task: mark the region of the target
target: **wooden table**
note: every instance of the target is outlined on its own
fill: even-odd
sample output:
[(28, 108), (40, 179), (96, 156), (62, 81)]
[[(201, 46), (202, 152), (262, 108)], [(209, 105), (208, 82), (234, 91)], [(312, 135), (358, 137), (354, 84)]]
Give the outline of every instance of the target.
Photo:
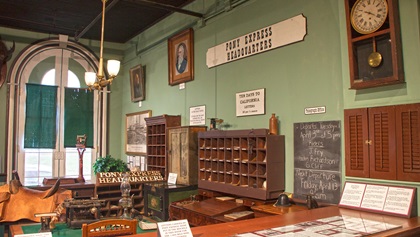
[(255, 215), (256, 218), (274, 215), (282, 215), (294, 212), (307, 210), (309, 209), (305, 206), (301, 205), (279, 206), (273, 206), (275, 205), (270, 203), (270, 204), (259, 205), (255, 206), (251, 206), (252, 211), (254, 211)]
[[(31, 224), (21, 224), (11, 225), (9, 229), (9, 236), (13, 237), (14, 236), (20, 234), (33, 234), (38, 233), (39, 229), (41, 228), (40, 223), (33, 223)], [(80, 228), (73, 229), (68, 227), (66, 223), (57, 223), (56, 228), (53, 230), (52, 235), (54, 237), (79, 237), (83, 234), (82, 233)], [(138, 225), (137, 227), (137, 233), (155, 232), (155, 237), (156, 235), (156, 230), (142, 230)], [(22, 232), (24, 228), (26, 233)]]
[[(285, 215), (276, 215), (239, 221), (203, 226), (191, 228), (193, 235), (203, 237), (212, 237), (216, 236), (220, 237), (266, 229), (276, 227), (284, 226), (298, 223), (308, 221), (340, 215), (344, 215), (389, 223), (402, 226), (403, 227), (383, 232), (370, 236), (396, 236), (400, 237), (409, 236), (420, 236), (420, 217), (414, 217), (409, 219), (359, 211), (341, 208), (334, 206), (330, 207), (327, 207), (303, 211), (289, 213)], [(11, 236), (18, 234), (22, 234), (22, 225), (12, 225), (10, 228)], [(145, 237), (155, 237), (157, 236), (156, 232), (152, 233), (148, 233), (132, 235), (132, 236)]]
[[(420, 236), (420, 217), (414, 217), (409, 219), (372, 213), (342, 208), (335, 206), (330, 206), (316, 209), (294, 212), (283, 215), (277, 215), (238, 221), (211, 225), (195, 227), (191, 228), (193, 235), (203, 237), (212, 237), (216, 236), (220, 237), (225, 236), (231, 236), (235, 234), (244, 233), (276, 227), (284, 226), (317, 219), (343, 215), (389, 223), (402, 226), (403, 227), (372, 235), (373, 236)], [(145, 237), (156, 237), (156, 233), (147, 233), (143, 234), (132, 235), (134, 236)]]
[(197, 202), (173, 202), (170, 206), (169, 211), (171, 220), (176, 220), (187, 219), (191, 227), (192, 226), (201, 226), (214, 224), (228, 222), (233, 221), (224, 217), (224, 214), (243, 211), (249, 210), (249, 208), (241, 204), (239, 204), (234, 201), (221, 201), (213, 198)]

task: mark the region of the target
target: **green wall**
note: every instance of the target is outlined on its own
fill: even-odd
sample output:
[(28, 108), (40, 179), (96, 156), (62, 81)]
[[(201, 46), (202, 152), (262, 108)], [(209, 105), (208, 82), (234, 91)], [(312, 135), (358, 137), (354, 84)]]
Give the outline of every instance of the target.
[[(233, 129), (268, 128), (268, 119), (274, 112), (280, 120), (280, 134), (285, 135), (286, 141), (286, 191), (293, 192), (293, 124), (297, 122), (336, 120), (343, 122), (343, 110), (349, 108), (368, 107), (395, 104), (420, 102), (420, 81), (417, 76), (420, 75), (419, 0), (400, 0), (400, 11), (405, 78), (406, 84), (359, 90), (348, 90), (350, 86), (344, 0), (249, 0), (229, 11), (220, 14), (207, 20), (204, 25), (195, 17), (175, 13), (143, 33), (135, 37), (124, 45), (122, 70), (112, 86), (110, 97), (109, 155), (125, 159), (125, 114), (152, 109), (152, 115), (170, 114), (181, 115), (183, 125), (189, 125), (189, 108), (198, 105), (206, 105), (206, 118), (214, 117), (221, 118)], [(209, 69), (206, 65), (206, 55), (207, 49), (245, 34), (290, 18), (302, 13), (307, 19), (307, 35), (303, 41)], [(181, 90), (176, 86), (168, 86), (168, 65), (167, 38), (190, 26), (194, 29), (195, 66), (194, 70), (195, 76), (194, 81), (186, 83), (186, 88)], [(266, 115), (235, 117), (235, 93), (261, 88), (266, 88)], [(146, 89), (146, 99), (140, 108), (138, 103), (131, 102), (129, 76), (129, 69), (141, 64), (145, 67)], [(203, 13), (207, 16), (225, 8), (222, 0), (197, 0), (185, 8), (190, 10)], [(314, 115), (304, 115), (304, 107), (325, 106), (327, 113)], [(369, 180), (364, 181), (420, 187), (417, 183), (376, 180)], [(6, 92), (4, 86), (0, 89), (1, 109), (5, 111)], [(6, 117), (0, 115), (0, 130), (5, 128)], [(342, 141), (342, 165), (344, 171), (344, 135)], [(345, 177), (343, 172), (343, 180), (359, 180), (353, 178)], [(0, 154), (5, 154), (4, 147), (0, 146)], [(0, 139), (4, 140), (5, 134), (0, 132)], [(84, 44), (92, 47), (90, 40)], [(98, 53), (97, 46), (93, 50)]]
[[(194, 81), (186, 83), (186, 88), (180, 91), (177, 86), (168, 86), (168, 68), (167, 37), (197, 21), (197, 18), (174, 14), (148, 31), (127, 43), (125, 71), (139, 64), (145, 65), (146, 79), (146, 99), (139, 108), (137, 103), (130, 102), (128, 73), (121, 76), (116, 83), (124, 83), (123, 88), (124, 92), (121, 98), (122, 114), (110, 118), (114, 120), (124, 120), (127, 113), (151, 109), (153, 115), (170, 114), (180, 114), (182, 118), (182, 125), (189, 125), (189, 110), (190, 106), (205, 105), (207, 118), (215, 117), (223, 119), (233, 129), (268, 128), (268, 120), (272, 112), (280, 119), (280, 133), (286, 136), (287, 177), (293, 176), (293, 123), (306, 121), (341, 120), (343, 105), (342, 93), (343, 83), (342, 74), (340, 18), (339, 10), (341, 6), (336, 0), (326, 1), (303, 1), (258, 0), (248, 2), (207, 21), (204, 27), (194, 24), (195, 72)], [(206, 65), (206, 55), (207, 49), (250, 32), (295, 16), (302, 13), (307, 19), (307, 35), (303, 41), (209, 69)], [(235, 117), (235, 93), (261, 88), (266, 88), (266, 115)], [(199, 1), (189, 6), (192, 11), (207, 12), (207, 8), (216, 8), (223, 9), (223, 5), (214, 7), (215, 1)], [(326, 106), (328, 113), (320, 115), (304, 116), (304, 107)], [(147, 47), (155, 42), (161, 42), (140, 55), (135, 55), (136, 47)], [(290, 179), (287, 185), (288, 190), (294, 188)], [(178, 30), (173, 30), (175, 25), (182, 25)], [(112, 147), (111, 152), (116, 151), (121, 147)], [(121, 129), (121, 137), (124, 138), (124, 131)], [(121, 149), (121, 156), (125, 155)]]
[[(120, 101), (112, 100), (112, 109), (121, 106), (121, 114), (111, 115), (111, 121), (124, 121), (125, 114), (150, 109), (153, 115), (170, 114), (182, 115), (182, 125), (189, 125), (189, 110), (190, 106), (206, 105), (206, 118), (214, 117), (221, 118), (230, 125), (230, 129), (268, 128), (268, 120), (272, 112), (280, 119), (280, 133), (286, 137), (286, 191), (293, 192), (293, 123), (300, 122), (339, 120), (343, 123), (343, 110), (348, 108), (367, 107), (394, 104), (420, 102), (420, 95), (417, 91), (420, 85), (418, 78), (420, 58), (419, 37), (419, 2), (415, 0), (400, 1), (400, 8), (405, 78), (406, 84), (360, 90), (350, 90), (345, 11), (344, 1), (330, 0), (317, 0), (313, 1), (301, 0), (252, 0), (210, 19), (202, 26), (196, 18), (175, 13), (149, 30), (127, 42), (124, 66), (125, 74), (120, 76), (116, 82), (123, 91)], [(209, 69), (206, 65), (206, 55), (207, 49), (245, 34), (292, 17), (302, 13), (307, 19), (307, 35), (303, 41)], [(195, 80), (187, 83), (183, 91), (176, 86), (168, 86), (168, 65), (167, 38), (190, 25), (194, 28), (195, 66)], [(235, 117), (235, 93), (260, 88), (266, 88), (266, 115)], [(141, 107), (136, 103), (130, 102), (128, 69), (141, 63), (145, 67), (146, 89), (146, 98)], [(224, 8), (223, 1), (207, 1), (201, 0), (189, 5), (187, 9), (208, 14)], [(113, 133), (110, 152), (124, 157), (124, 129), (120, 129), (120, 136)], [(326, 106), (326, 113), (317, 115), (304, 115), (304, 107)], [(376, 180), (362, 180), (379, 183), (408, 185), (418, 187), (418, 183)], [(344, 177), (344, 135), (342, 141), (342, 156), (343, 180), (358, 180)]]

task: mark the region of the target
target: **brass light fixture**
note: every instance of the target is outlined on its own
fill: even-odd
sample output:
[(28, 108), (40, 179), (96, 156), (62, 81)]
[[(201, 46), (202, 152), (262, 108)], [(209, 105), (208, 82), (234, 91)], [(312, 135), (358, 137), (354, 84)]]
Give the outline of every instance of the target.
[(97, 75), (93, 72), (85, 72), (85, 80), (86, 84), (89, 88), (90, 91), (95, 90), (101, 90), (108, 85), (112, 83), (113, 79), (117, 76), (120, 68), (120, 62), (117, 60), (108, 60), (107, 64), (107, 68), (109, 76), (109, 78), (105, 79), (103, 67), (103, 52), (104, 34), (105, 12), (106, 0), (101, 0), (103, 4), (102, 11), (102, 22), (101, 33), (100, 50), (100, 54), (98, 70)]

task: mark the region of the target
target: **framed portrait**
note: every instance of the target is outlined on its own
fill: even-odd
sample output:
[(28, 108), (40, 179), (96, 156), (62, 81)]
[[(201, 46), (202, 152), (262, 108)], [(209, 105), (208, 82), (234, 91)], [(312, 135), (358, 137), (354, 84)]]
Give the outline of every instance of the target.
[(126, 154), (133, 155), (147, 155), (147, 149), (146, 151), (147, 145), (147, 130), (145, 118), (150, 117), (152, 113), (150, 109), (146, 111), (143, 111), (134, 113), (126, 114), (126, 133), (125, 138), (126, 142), (125, 144), (126, 150)]
[(131, 96), (131, 101), (134, 102), (143, 101), (145, 98), (145, 86), (144, 73), (142, 65), (141, 64), (137, 66), (130, 69), (130, 76)]
[(189, 28), (172, 37), (168, 41), (169, 80), (169, 85), (175, 85), (186, 82), (194, 80), (194, 62), (193, 33), (194, 33), (192, 28)]

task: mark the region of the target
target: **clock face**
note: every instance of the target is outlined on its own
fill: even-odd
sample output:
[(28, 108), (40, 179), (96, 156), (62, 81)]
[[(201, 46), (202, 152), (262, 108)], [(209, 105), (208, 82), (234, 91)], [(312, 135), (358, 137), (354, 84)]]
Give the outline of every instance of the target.
[(377, 31), (384, 23), (387, 17), (388, 13), (388, 5), (386, 0), (357, 0), (352, 9), (351, 14), (351, 23), (354, 29), (358, 32), (362, 34), (368, 34)]

